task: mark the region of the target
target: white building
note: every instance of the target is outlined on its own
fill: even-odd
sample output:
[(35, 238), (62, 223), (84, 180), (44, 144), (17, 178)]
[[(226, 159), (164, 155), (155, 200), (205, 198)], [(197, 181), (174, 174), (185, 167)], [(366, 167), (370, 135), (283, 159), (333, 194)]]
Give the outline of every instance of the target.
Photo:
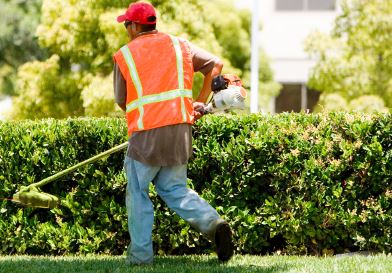
[[(312, 110), (317, 102), (319, 97), (319, 92), (307, 89), (306, 86), (310, 70), (316, 61), (309, 59), (303, 48), (303, 43), (305, 39), (312, 31), (317, 30), (327, 33), (331, 31), (335, 19), (338, 13), (338, 0), (258, 0), (259, 12), (259, 16), (263, 27), (260, 33), (260, 46), (264, 49), (271, 60), (270, 64), (274, 72), (275, 80), (281, 83), (283, 87), (279, 96), (274, 99), (272, 112), (297, 111), (308, 109)], [(252, 0), (238, 0), (236, 3), (238, 7), (252, 7)]]
[(6, 114), (11, 111), (12, 106), (12, 102), (10, 97), (6, 97), (8, 98), (0, 99), (0, 121), (1, 121), (6, 119)]

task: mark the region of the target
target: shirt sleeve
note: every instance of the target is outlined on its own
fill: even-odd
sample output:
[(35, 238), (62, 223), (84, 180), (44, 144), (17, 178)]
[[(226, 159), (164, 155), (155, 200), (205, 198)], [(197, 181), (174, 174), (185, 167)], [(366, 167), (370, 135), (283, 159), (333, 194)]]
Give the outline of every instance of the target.
[(117, 63), (114, 64), (113, 73), (113, 80), (114, 92), (115, 102), (120, 105), (126, 104), (126, 82), (121, 72)]
[(220, 60), (219, 58), (212, 54), (190, 43), (189, 42), (190, 49), (192, 56), (192, 60), (195, 73), (196, 72), (200, 72), (204, 75), (208, 74)]

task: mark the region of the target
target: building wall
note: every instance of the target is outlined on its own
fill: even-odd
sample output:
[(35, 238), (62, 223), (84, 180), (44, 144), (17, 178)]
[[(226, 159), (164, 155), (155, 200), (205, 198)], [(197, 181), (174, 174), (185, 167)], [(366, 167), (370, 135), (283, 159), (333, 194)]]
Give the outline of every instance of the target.
[(6, 115), (11, 111), (12, 105), (12, 101), (10, 97), (5, 97), (7, 98), (1, 98), (0, 101), (0, 121), (4, 120), (6, 119)]
[[(274, 111), (279, 112), (292, 110), (296, 111), (308, 109), (312, 111), (319, 98), (320, 93), (315, 90), (307, 90), (306, 83), (308, 79), (310, 70), (315, 65), (315, 61), (310, 58), (304, 50), (304, 41), (311, 32), (317, 30), (328, 34), (332, 29), (334, 21), (339, 12), (339, 0), (336, 0), (334, 10), (310, 10), (309, 4), (325, 4), (327, 0), (259, 0), (259, 15), (261, 19), (262, 29), (259, 36), (259, 43), (271, 60), (271, 66), (274, 72), (275, 80), (281, 83), (283, 87), (280, 95), (272, 103), (275, 107)], [(277, 1), (286, 2), (286, 5), (293, 5), (294, 2), (303, 2), (304, 6), (304, 10), (277, 10)], [(243, 8), (252, 8), (252, 0), (240, 0), (236, 2), (238, 7)]]
[(307, 81), (309, 69), (314, 65), (314, 61), (310, 59), (304, 51), (303, 46), (304, 41), (311, 32), (317, 30), (328, 33), (331, 29), (338, 11), (336, 9), (332, 11), (330, 10), (317, 11), (313, 10), (293, 11), (282, 11), (276, 10), (277, 0), (264, 0), (259, 2), (259, 9), (261, 21), (263, 28), (260, 34), (260, 44), (271, 59), (271, 64), (275, 74), (275, 79), (282, 83), (293, 83), (300, 82), (304, 83)]

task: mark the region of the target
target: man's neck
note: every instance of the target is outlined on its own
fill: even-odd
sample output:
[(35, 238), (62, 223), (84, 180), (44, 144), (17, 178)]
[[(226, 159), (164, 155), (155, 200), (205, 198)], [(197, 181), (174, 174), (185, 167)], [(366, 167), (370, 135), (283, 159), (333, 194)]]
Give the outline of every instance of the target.
[(158, 30), (151, 30), (153, 31), (140, 32), (137, 34), (136, 34), (135, 38), (137, 38), (141, 36), (150, 34), (154, 34), (158, 33)]

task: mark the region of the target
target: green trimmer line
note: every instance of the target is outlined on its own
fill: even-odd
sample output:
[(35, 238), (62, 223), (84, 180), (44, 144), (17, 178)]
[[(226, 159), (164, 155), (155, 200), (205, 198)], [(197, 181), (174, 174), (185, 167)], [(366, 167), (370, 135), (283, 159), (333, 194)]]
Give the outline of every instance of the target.
[(59, 198), (53, 195), (44, 192), (39, 188), (54, 181), (61, 177), (62, 177), (85, 165), (92, 163), (106, 156), (124, 149), (128, 146), (128, 141), (111, 149), (101, 153), (95, 156), (77, 164), (69, 168), (28, 186), (22, 186), (19, 192), (15, 193), (13, 197), (12, 201), (18, 204), (28, 207), (41, 208), (45, 208), (52, 209), (56, 207), (60, 204)]

